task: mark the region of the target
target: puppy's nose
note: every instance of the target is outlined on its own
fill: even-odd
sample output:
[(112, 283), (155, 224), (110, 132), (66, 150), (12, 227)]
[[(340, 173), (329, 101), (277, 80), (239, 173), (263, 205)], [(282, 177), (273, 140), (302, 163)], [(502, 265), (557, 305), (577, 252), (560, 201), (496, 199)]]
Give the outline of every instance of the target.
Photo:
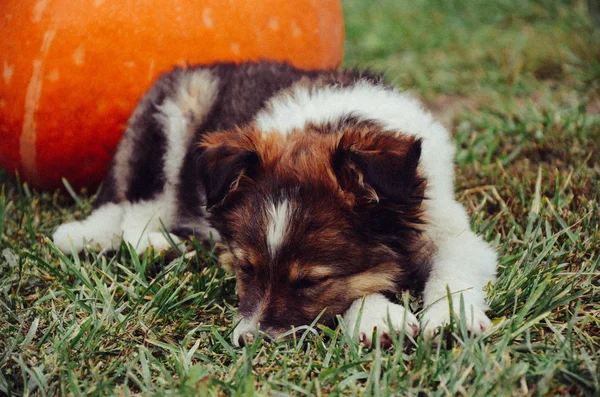
[(247, 343), (251, 344), (253, 342), (254, 338), (255, 337), (254, 332), (250, 332), (248, 331), (239, 335), (238, 340), (238, 345), (241, 347), (245, 346), (246, 342)]

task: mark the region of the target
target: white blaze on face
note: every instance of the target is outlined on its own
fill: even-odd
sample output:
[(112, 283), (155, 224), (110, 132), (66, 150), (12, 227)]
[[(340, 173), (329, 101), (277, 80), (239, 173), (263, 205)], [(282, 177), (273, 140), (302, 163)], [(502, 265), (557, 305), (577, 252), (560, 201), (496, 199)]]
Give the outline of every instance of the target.
[(271, 257), (275, 257), (279, 249), (286, 237), (289, 227), (291, 215), (291, 207), (288, 200), (284, 200), (276, 204), (271, 202), (267, 207), (267, 227), (266, 236), (268, 249)]

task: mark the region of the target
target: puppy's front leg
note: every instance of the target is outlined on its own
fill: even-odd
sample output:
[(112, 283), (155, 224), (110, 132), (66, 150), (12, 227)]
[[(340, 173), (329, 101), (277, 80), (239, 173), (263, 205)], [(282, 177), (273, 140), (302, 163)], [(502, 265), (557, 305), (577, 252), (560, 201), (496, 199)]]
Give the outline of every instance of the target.
[[(496, 253), (488, 243), (471, 231), (466, 212), (460, 204), (452, 200), (441, 205), (435, 205), (440, 209), (444, 209), (443, 213), (438, 212), (432, 223), (433, 228), (429, 232), (437, 247), (432, 269), (424, 290), (424, 311), (421, 323), (426, 336), (432, 336), (436, 328), (449, 323), (451, 314), (450, 305), (452, 305), (452, 313), (458, 319), (461, 314), (461, 298), (464, 305), (465, 322), (468, 330), (478, 336), (492, 324), (485, 313), (487, 309), (486, 300), (486, 294), (483, 289), (489, 281), (495, 281), (496, 265)], [(448, 288), (452, 302), (448, 301)]]
[(76, 253), (82, 251), (86, 243), (88, 243), (95, 247), (99, 247), (107, 249), (116, 248), (119, 246), (122, 232), (121, 225), (124, 211), (122, 204), (107, 203), (97, 208), (91, 213), (89, 217), (82, 221), (75, 221), (64, 223), (57, 228), (52, 237), (55, 245), (64, 253), (69, 253), (73, 250)]
[[(358, 327), (358, 339), (368, 345), (372, 343), (373, 330), (376, 328), (380, 335), (382, 345), (391, 345), (390, 333), (404, 331), (405, 334), (415, 338), (419, 331), (418, 321), (416, 317), (402, 306), (391, 302), (387, 298), (380, 294), (371, 294), (362, 299), (357, 299), (343, 315), (343, 322), (350, 336), (354, 336), (356, 327)], [(359, 322), (359, 315), (361, 312), (361, 317)], [(387, 322), (389, 317), (391, 323)]]
[[(163, 233), (162, 228), (163, 224), (169, 230), (173, 225), (172, 215), (173, 209), (172, 200), (161, 196), (157, 199), (143, 202), (125, 204), (122, 226), (124, 241), (131, 244), (135, 249), (138, 254), (142, 254), (147, 248), (152, 247), (157, 251), (167, 250), (171, 248), (170, 242)], [(170, 238), (177, 244), (181, 241), (177, 236), (169, 233)]]

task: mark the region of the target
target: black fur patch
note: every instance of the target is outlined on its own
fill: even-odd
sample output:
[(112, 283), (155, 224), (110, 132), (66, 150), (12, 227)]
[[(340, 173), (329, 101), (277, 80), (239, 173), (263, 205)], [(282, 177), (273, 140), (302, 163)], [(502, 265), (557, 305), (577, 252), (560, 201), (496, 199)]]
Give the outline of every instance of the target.
[(165, 181), (164, 164), (164, 156), (167, 150), (166, 146), (167, 144), (165, 128), (155, 117), (159, 112), (158, 107), (161, 103), (151, 103), (145, 111), (143, 115), (134, 122), (133, 128), (140, 133), (135, 135), (135, 143), (129, 163), (131, 176), (126, 196), (129, 201), (134, 202), (151, 199), (163, 191)]

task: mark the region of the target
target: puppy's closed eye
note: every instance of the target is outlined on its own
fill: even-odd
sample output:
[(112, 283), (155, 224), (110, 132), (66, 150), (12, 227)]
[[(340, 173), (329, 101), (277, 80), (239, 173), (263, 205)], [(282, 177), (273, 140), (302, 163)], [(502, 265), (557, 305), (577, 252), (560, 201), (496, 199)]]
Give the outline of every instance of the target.
[(306, 279), (300, 279), (294, 282), (294, 285), (297, 289), (302, 290), (307, 290), (316, 287), (320, 285), (325, 281), (327, 280), (327, 278), (315, 279), (308, 279), (304, 278)]
[(240, 266), (239, 267), (240, 271), (246, 276), (249, 277), (254, 277), (255, 273), (254, 267), (250, 265), (242, 265)]
[(323, 223), (316, 220), (313, 220), (308, 224), (306, 232), (308, 233), (308, 234), (316, 232), (320, 230), (324, 227), (324, 224)]

